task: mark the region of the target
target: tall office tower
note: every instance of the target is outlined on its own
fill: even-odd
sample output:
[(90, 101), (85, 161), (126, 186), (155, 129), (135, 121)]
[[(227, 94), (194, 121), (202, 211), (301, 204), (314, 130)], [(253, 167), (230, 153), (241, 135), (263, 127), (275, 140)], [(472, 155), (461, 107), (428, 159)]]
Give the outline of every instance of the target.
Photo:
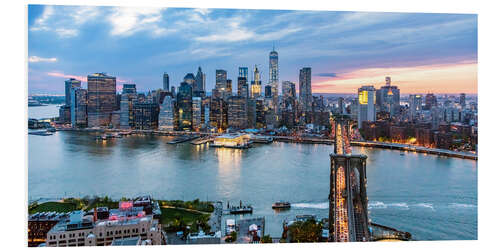
[(267, 99), (271, 99), (273, 97), (272, 90), (272, 86), (270, 85), (266, 85), (265, 88), (265, 98)]
[[(122, 95), (129, 94), (134, 94), (138, 93), (136, 91), (136, 84), (123, 84), (122, 93)], [(168, 75), (167, 76), (168, 78)]]
[(226, 130), (228, 125), (228, 109), (227, 102), (226, 102), (221, 98), (216, 97), (213, 95), (211, 96), (210, 105), (210, 125), (217, 128), (218, 132), (222, 132)]
[(273, 46), (273, 51), (270, 52), (269, 57), (269, 83), (271, 86), (272, 95), (274, 108), (276, 109), (278, 105), (278, 94), (279, 76), (278, 55)]
[(88, 114), (88, 127), (108, 126), (111, 122), (111, 113), (115, 110), (116, 94), (116, 77), (112, 76), (109, 76), (104, 73), (96, 73), (87, 76), (88, 90), (88, 106), (87, 110)]
[(466, 95), (465, 93), (461, 93), (459, 99), (460, 107), (461, 105), (462, 109), (465, 109), (466, 105)]
[(282, 111), (285, 111), (289, 113), (285, 115), (288, 116), (283, 120), (287, 120), (289, 121), (288, 125), (292, 124), (295, 119), (296, 113), (296, 94), (295, 83), (294, 83), (290, 81), (283, 81), (282, 84), (282, 96), (281, 107)]
[(228, 98), (228, 126), (232, 128), (239, 129), (245, 129), (247, 125), (247, 117), (246, 102), (246, 98), (245, 98), (241, 96), (232, 96)]
[(376, 93), (377, 105), (381, 111), (389, 113), (391, 117), (400, 113), (400, 91), (397, 86), (391, 85), (391, 78), (386, 76), (385, 81), (385, 86), (382, 86)]
[(178, 88), (177, 99), (177, 103), (179, 118), (179, 130), (192, 130), (192, 89), (190, 84), (186, 82), (182, 82)]
[(163, 90), (165, 91), (169, 91), (170, 89), (169, 79), (169, 75), (165, 72), (164, 71), (163, 78)]
[(123, 129), (130, 129), (133, 125), (133, 110), (132, 108), (133, 102), (131, 94), (122, 94), (122, 97), (120, 101), (120, 128)]
[(256, 105), (256, 109), (255, 107), (256, 113), (256, 121), (255, 119), (256, 124), (255, 128), (260, 129), (265, 127), (266, 126), (265, 117), (265, 109), (264, 100), (261, 98), (257, 98), (259, 99), (255, 99)]
[(431, 110), (433, 106), (434, 107), (437, 107), (437, 99), (435, 95), (431, 93), (427, 93), (425, 97), (425, 105), (424, 109), (427, 110)]
[(193, 130), (197, 132), (201, 130), (203, 125), (202, 120), (203, 122), (203, 108), (202, 101), (201, 97), (193, 97), (192, 100), (192, 124)]
[(80, 87), (73, 87), (70, 92), (71, 102), (70, 107), (71, 123), (72, 127), (77, 128), (82, 128), (87, 127), (87, 90)]
[(248, 79), (248, 67), (239, 67), (239, 72), (238, 77), (246, 77), (244, 78)]
[(346, 113), (345, 105), (345, 101), (343, 97), (339, 97), (338, 100), (338, 112), (339, 114), (343, 114)]
[(81, 87), (81, 81), (75, 79), (75, 78), (71, 78), (65, 81), (65, 105), (67, 105), (69, 107), (71, 104), (71, 89), (74, 88)]
[(200, 93), (205, 91), (205, 75), (202, 71), (201, 67), (199, 67), (197, 73), (195, 77), (195, 84), (193, 90), (193, 92), (198, 92)]
[(246, 77), (238, 77), (238, 96), (241, 96), (245, 98), (248, 98), (249, 96), (248, 86), (247, 79)]
[(232, 95), (232, 81), (231, 79), (227, 79), (226, 84), (226, 91), (229, 97), (230, 96)]
[(160, 108), (158, 122), (158, 128), (161, 130), (169, 131), (173, 131), (174, 129), (174, 117), (175, 109), (174, 100), (170, 95), (166, 95), (160, 105)]
[(172, 95), (172, 96), (176, 96), (175, 86), (172, 86), (171, 89), (171, 91), (170, 91)]
[(301, 69), (300, 68), (299, 83), (299, 100), (303, 109), (303, 111), (308, 111), (306, 112), (312, 111), (312, 99), (311, 78), (311, 68), (309, 67), (305, 67)]
[(283, 81), (282, 84), (282, 95), (284, 99), (291, 98), (295, 98), (296, 96), (296, 94), (295, 83), (294, 83), (290, 81)]
[(371, 86), (363, 86), (358, 89), (358, 128), (362, 128), (362, 123), (365, 121), (376, 121), (376, 111), (375, 107), (376, 99), (376, 91), (374, 87), (370, 85)]
[(58, 122), (60, 123), (64, 123), (66, 124), (71, 122), (71, 110), (70, 105), (61, 105), (59, 109), (59, 117)]
[(227, 85), (227, 73), (226, 71), (221, 69), (217, 69), (216, 72), (216, 83), (215, 88), (222, 92), (224, 91)]
[(413, 120), (418, 113), (422, 110), (422, 96), (418, 94), (416, 95), (413, 94), (409, 95), (409, 104), (410, 116)]
[(250, 128), (255, 128), (256, 126), (256, 99), (250, 98), (247, 101), (247, 127)]
[(191, 86), (192, 91), (194, 90), (195, 82), (195, 77), (193, 73), (190, 73), (186, 74), (186, 75), (183, 80)]
[(154, 130), (158, 128), (159, 108), (159, 104), (147, 101), (145, 102), (135, 102), (133, 105), (133, 125), (134, 129), (143, 130)]
[(253, 98), (257, 98), (261, 96), (262, 89), (261, 88), (262, 84), (261, 83), (261, 79), (259, 71), (257, 67), (257, 65), (255, 65), (253, 75), (253, 80), (251, 83), (251, 97)]

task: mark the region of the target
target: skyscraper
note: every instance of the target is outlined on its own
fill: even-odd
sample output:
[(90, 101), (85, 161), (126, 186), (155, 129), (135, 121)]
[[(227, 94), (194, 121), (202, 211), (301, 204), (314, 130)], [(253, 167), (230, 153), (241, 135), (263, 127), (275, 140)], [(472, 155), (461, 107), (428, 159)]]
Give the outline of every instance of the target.
[(238, 77), (238, 96), (243, 96), (241, 97), (247, 98), (249, 97), (248, 88), (247, 78), (245, 77)]
[(179, 130), (192, 130), (192, 89), (191, 87), (192, 85), (186, 82), (182, 82), (178, 89), (177, 98), (177, 103), (179, 118)]
[(363, 121), (376, 121), (376, 111), (375, 107), (376, 97), (376, 89), (372, 86), (363, 86), (358, 89), (358, 128), (362, 128)]
[(122, 96), (120, 102), (120, 128), (123, 129), (129, 129), (133, 127), (134, 126), (133, 121), (133, 104), (136, 99), (135, 94), (131, 93), (125, 94), (122, 93)]
[(246, 128), (247, 124), (246, 98), (245, 98), (241, 96), (232, 96), (228, 98), (228, 126), (233, 128), (242, 129)]
[(273, 45), (273, 51), (270, 52), (269, 57), (269, 84), (271, 87), (271, 91), (273, 100), (273, 104), (274, 108), (277, 108), (278, 98), (279, 73), (278, 58), (278, 54), (275, 50)]
[[(136, 94), (136, 84), (123, 84), (122, 92), (123, 96), (125, 94)], [(167, 77), (168, 79), (168, 74)]]
[(399, 113), (400, 109), (400, 91), (397, 86), (391, 85), (391, 78), (386, 76), (385, 81), (385, 86), (382, 86), (376, 93), (377, 105), (381, 111), (389, 113), (391, 117)]
[(174, 116), (175, 108), (174, 101), (172, 97), (168, 95), (166, 95), (162, 101), (160, 105), (160, 108), (158, 122), (158, 127), (160, 130), (173, 131), (174, 129)]
[(158, 128), (159, 106), (158, 104), (150, 101), (143, 102), (139, 102), (135, 101), (133, 105), (133, 114), (134, 120), (133, 118), (134, 129), (145, 130), (153, 130)]
[(116, 77), (106, 75), (105, 73), (96, 73), (87, 76), (88, 88), (88, 126), (90, 127), (103, 126), (108, 126), (111, 122), (111, 114), (114, 110), (116, 105)]
[(427, 110), (431, 110), (432, 107), (436, 107), (437, 105), (437, 99), (435, 95), (431, 93), (428, 93), (425, 97), (425, 105), (424, 109)]
[(465, 93), (461, 93), (460, 95), (459, 102), (463, 110), (464, 108), (465, 110), (466, 104), (466, 95)]
[(186, 74), (186, 75), (183, 80), (191, 86), (192, 91), (194, 91), (195, 83), (195, 77), (193, 73), (190, 73)]
[(169, 75), (165, 72), (164, 71), (163, 78), (163, 90), (165, 91), (169, 91), (170, 89), (169, 79)]
[(192, 100), (192, 126), (194, 131), (200, 131), (202, 127), (203, 123), (202, 124), (203, 116), (202, 101), (201, 97), (193, 97)]
[(311, 68), (309, 67), (305, 67), (300, 70), (299, 79), (299, 100), (303, 109), (303, 111), (308, 111), (306, 112), (312, 111), (312, 99), (311, 78)]
[(71, 100), (70, 109), (71, 121), (72, 127), (78, 128), (82, 128), (87, 127), (87, 90), (80, 87), (73, 87), (70, 92), (71, 94)]
[(71, 78), (65, 81), (65, 105), (67, 105), (69, 107), (71, 104), (71, 88), (81, 87), (81, 81), (75, 79), (75, 78)]
[[(217, 128), (219, 132), (221, 132), (227, 129), (228, 123), (228, 111), (227, 102), (226, 102), (221, 98), (213, 95), (211, 96), (210, 105), (210, 125), (213, 127)], [(215, 91), (217, 91), (216, 88)]]
[(246, 77), (244, 78), (248, 79), (248, 67), (239, 67), (239, 72), (238, 77)]
[(261, 96), (262, 89), (261, 88), (261, 79), (259, 71), (257, 67), (257, 65), (255, 65), (253, 75), (253, 80), (251, 83), (251, 97), (253, 98), (257, 98)]
[(216, 79), (215, 90), (216, 88), (217, 92), (211, 94), (214, 95), (215, 93), (216, 97), (221, 97), (225, 95), (227, 84), (227, 73), (226, 71), (221, 69), (217, 69), (216, 72)]
[(292, 98), (292, 97), (295, 98), (296, 96), (296, 94), (295, 83), (294, 83), (290, 81), (283, 81), (282, 84), (282, 93), (283, 99)]
[(410, 96), (409, 94), (409, 104), (410, 116), (412, 119), (415, 118), (416, 114), (422, 110), (422, 96), (420, 95), (411, 94)]
[(195, 77), (195, 84), (193, 90), (194, 93), (201, 93), (205, 92), (205, 75), (202, 71), (201, 67), (199, 67), (197, 73)]

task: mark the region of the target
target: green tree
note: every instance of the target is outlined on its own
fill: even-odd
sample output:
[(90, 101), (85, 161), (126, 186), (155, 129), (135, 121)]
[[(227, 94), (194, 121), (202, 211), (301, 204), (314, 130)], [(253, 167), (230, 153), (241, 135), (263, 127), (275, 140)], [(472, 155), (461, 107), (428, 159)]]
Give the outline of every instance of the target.
[(270, 235), (264, 235), (261, 240), (261, 243), (272, 243), (272, 237), (271, 239)]
[(321, 238), (321, 224), (317, 224), (315, 220), (307, 220), (309, 221), (302, 222), (300, 221), (295, 223), (289, 227), (289, 231), (291, 238), (291, 242), (319, 242)]

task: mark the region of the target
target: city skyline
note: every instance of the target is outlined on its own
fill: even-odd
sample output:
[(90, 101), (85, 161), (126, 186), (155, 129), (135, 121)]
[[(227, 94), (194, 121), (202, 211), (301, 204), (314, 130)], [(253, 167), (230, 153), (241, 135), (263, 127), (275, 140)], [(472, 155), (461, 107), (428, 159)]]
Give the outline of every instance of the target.
[[(378, 88), (383, 85), (385, 76), (391, 76), (394, 84), (399, 86), (402, 94), (415, 93), (477, 93), (477, 15), (355, 12), (255, 10), (152, 8), (51, 6), (29, 5), (28, 10), (28, 80), (28, 90), (30, 94), (42, 93), (63, 94), (65, 87), (59, 83), (71, 77), (79, 79), (86, 85), (86, 74), (103, 71), (115, 76), (118, 90), (125, 83), (135, 83), (141, 92), (161, 88), (163, 73), (169, 73), (170, 85), (178, 87), (186, 73), (195, 73), (199, 65), (206, 74), (206, 88), (209, 92), (215, 86), (215, 69), (227, 70), (227, 78), (237, 82), (238, 68), (259, 66), (264, 87), (270, 81), (266, 69), (269, 54), (274, 44), (279, 55), (279, 85), (286, 81), (299, 82), (299, 70), (304, 67), (312, 67), (312, 93), (355, 93), (360, 85), (373, 85)], [(307, 24), (314, 24), (314, 29), (309, 28)], [(288, 25), (287, 20), (297, 21)]]

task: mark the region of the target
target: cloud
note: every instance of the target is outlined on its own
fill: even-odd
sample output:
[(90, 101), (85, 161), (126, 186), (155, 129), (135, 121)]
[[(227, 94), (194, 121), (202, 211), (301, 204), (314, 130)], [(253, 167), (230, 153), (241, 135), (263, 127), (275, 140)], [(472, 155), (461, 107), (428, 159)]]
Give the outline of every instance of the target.
[(122, 36), (124, 37), (132, 35), (137, 32), (142, 31), (147, 31), (156, 36), (161, 36), (176, 30), (173, 29), (169, 30), (161, 26), (162, 22), (162, 11), (166, 8), (148, 8), (126, 7), (117, 7), (112, 9), (111, 14), (108, 19), (112, 27), (110, 34), (114, 36)]
[(54, 57), (50, 58), (46, 58), (35, 56), (30, 56), (28, 60), (28, 61), (32, 63), (45, 62), (57, 62), (57, 58)]
[[(59, 72), (48, 72), (47, 75), (50, 76), (54, 77), (63, 78), (67, 79), (72, 78), (76, 79), (82, 82), (87, 82), (87, 77), (83, 76), (74, 75), (66, 74)], [(116, 82), (119, 83), (127, 83), (132, 81), (127, 79), (126, 79), (116, 78)]]
[(316, 74), (315, 75), (315, 76), (324, 77), (328, 77), (332, 78), (337, 77), (337, 74), (335, 73), (318, 73)]
[(42, 31), (55, 33), (60, 38), (70, 38), (78, 36), (80, 27), (89, 22), (96, 19), (97, 16), (101, 15), (101, 10), (99, 7), (89, 6), (51, 6), (49, 5), (44, 7), (44, 11), (40, 17), (34, 21), (34, 24), (29, 29), (30, 31), (37, 32)]
[(74, 75), (70, 75), (58, 72), (48, 72), (47, 75), (54, 77), (69, 79), (69, 78), (73, 78), (83, 82), (85, 82), (87, 81), (86, 77)]

